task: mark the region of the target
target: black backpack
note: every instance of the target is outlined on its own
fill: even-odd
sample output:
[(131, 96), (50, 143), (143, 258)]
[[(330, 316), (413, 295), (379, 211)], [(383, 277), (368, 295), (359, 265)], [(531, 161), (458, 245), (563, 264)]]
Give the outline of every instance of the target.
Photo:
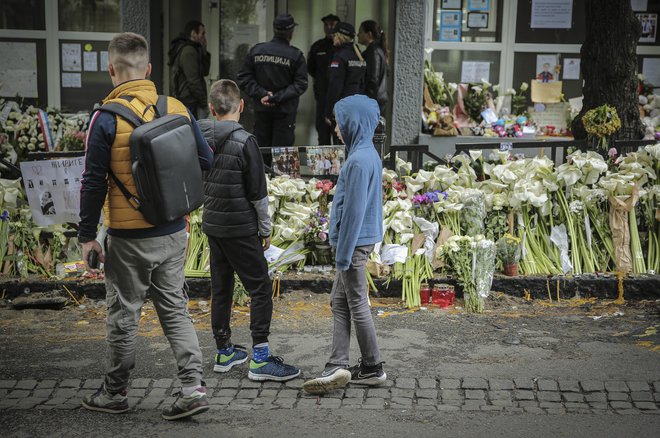
[[(203, 203), (203, 181), (195, 137), (191, 126), (191, 122), (187, 117), (176, 114), (167, 115), (167, 96), (159, 96), (155, 106), (148, 105), (143, 114), (151, 108), (155, 108), (156, 116), (152, 121), (146, 122), (129, 108), (117, 103), (106, 103), (97, 110), (111, 112), (121, 117), (135, 127), (129, 139), (133, 178), (138, 193), (132, 194), (110, 169), (109, 173), (132, 207), (141, 212), (147, 221), (155, 226), (175, 220), (200, 207)], [(132, 97), (120, 97), (129, 101)]]

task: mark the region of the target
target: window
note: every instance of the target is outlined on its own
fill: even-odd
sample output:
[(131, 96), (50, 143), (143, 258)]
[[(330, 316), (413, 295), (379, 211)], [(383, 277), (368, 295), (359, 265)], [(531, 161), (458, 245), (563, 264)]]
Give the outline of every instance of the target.
[(501, 42), (502, 9), (499, 5), (498, 0), (434, 0), (432, 35), (433, 41), (456, 42)]
[(65, 31), (96, 32), (120, 32), (120, 0), (59, 0), (58, 14), (59, 20), (59, 31)]
[(45, 0), (3, 0), (0, 3), (0, 29), (37, 30), (45, 30)]

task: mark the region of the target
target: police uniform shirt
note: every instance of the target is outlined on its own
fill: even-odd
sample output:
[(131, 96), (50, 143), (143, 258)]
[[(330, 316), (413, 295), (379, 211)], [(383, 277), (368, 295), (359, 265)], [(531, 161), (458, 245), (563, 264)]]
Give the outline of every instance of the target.
[(333, 57), (335, 49), (331, 38), (322, 38), (314, 43), (311, 48), (308, 58), (308, 74), (314, 78), (314, 95), (317, 100), (324, 97), (328, 87), (328, 67)]
[(365, 88), (366, 61), (360, 59), (356, 53), (353, 43), (345, 43), (338, 48), (328, 68), (328, 88), (326, 110), (326, 118), (332, 118), (335, 103), (345, 97), (356, 94), (364, 94)]

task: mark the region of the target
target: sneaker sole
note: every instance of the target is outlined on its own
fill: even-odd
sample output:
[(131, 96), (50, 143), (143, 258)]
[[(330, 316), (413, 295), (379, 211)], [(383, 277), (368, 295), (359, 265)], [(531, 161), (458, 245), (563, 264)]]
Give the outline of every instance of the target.
[(351, 373), (346, 370), (337, 370), (332, 376), (316, 378), (308, 381), (303, 384), (303, 390), (310, 394), (324, 394), (331, 391), (342, 388), (348, 384), (351, 378)]
[(130, 407), (126, 407), (125, 409), (117, 410), (119, 409), (115, 409), (105, 408), (86, 404), (83, 400), (82, 405), (83, 407), (88, 410), (107, 413), (114, 414), (119, 414), (124, 413), (130, 410)]
[(257, 374), (250, 371), (248, 373), (248, 379), (255, 381), (275, 381), (282, 382), (286, 381), (291, 380), (297, 377), (302, 373), (299, 369), (296, 374), (285, 376), (278, 376), (263, 374)]
[(213, 371), (216, 372), (221, 373), (230, 371), (233, 367), (244, 363), (245, 363), (248, 359), (247, 355), (244, 359), (235, 361), (231, 363), (228, 365), (223, 365), (215, 364), (214, 367)]
[(196, 415), (208, 411), (210, 408), (209, 404), (204, 406), (199, 406), (189, 411), (183, 412), (179, 414), (170, 416), (161, 413), (162, 418), (169, 420), (176, 420)]
[(350, 382), (352, 384), (372, 386), (377, 386), (382, 384), (386, 382), (387, 377), (386, 373), (383, 373), (383, 375), (379, 377), (371, 377), (366, 379), (354, 380), (351, 379)]

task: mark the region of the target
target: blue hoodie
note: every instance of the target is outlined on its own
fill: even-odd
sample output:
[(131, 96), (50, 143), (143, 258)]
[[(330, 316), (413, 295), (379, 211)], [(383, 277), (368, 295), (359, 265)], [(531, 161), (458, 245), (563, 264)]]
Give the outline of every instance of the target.
[(382, 163), (373, 143), (373, 135), (379, 119), (379, 108), (376, 101), (363, 95), (352, 95), (337, 102), (334, 108), (335, 115), (347, 152), (347, 159), (339, 175), (332, 206), (329, 232), (331, 245), (336, 247), (336, 270), (345, 271), (349, 269), (354, 251), (357, 246), (375, 244), (382, 241), (383, 230), (382, 223)]

